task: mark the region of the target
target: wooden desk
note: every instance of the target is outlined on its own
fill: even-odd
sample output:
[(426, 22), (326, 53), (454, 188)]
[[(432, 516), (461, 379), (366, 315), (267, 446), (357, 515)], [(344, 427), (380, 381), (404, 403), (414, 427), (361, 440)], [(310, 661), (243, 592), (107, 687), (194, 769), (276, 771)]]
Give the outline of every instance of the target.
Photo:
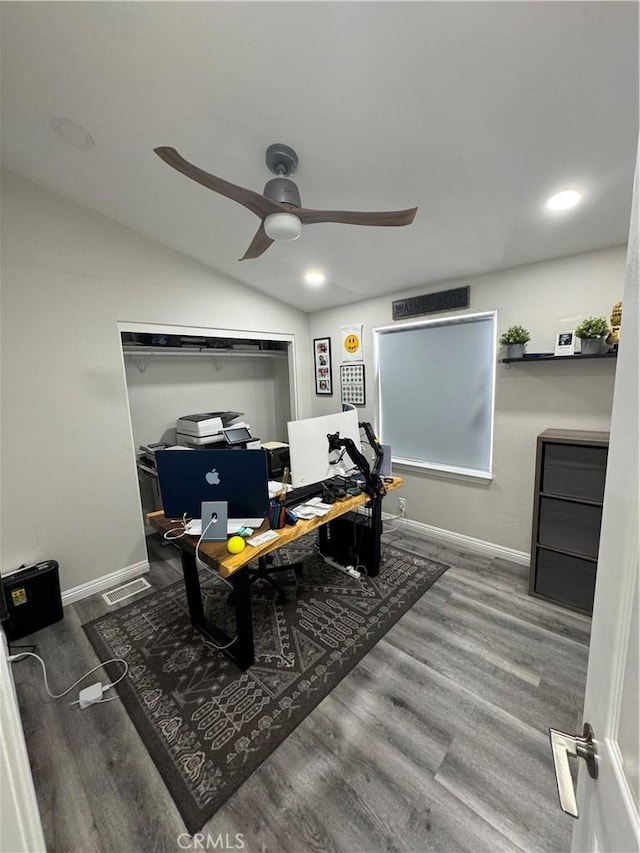
[[(382, 498), (370, 499), (367, 495), (361, 494), (335, 503), (326, 515), (308, 520), (300, 520), (294, 525), (278, 529), (279, 538), (256, 548), (249, 545), (239, 554), (232, 555), (228, 551), (225, 543), (201, 543), (198, 554), (201, 560), (215, 570), (232, 584), (236, 623), (236, 637), (235, 641), (205, 616), (195, 555), (197, 536), (186, 536), (173, 540), (180, 550), (185, 586), (191, 621), (198, 630), (215, 644), (229, 646), (223, 650), (243, 671), (254, 663), (254, 649), (248, 564), (309, 533), (324, 526), (329, 522), (360, 506), (371, 503), (374, 552), (370, 576), (375, 576), (379, 571)], [(163, 534), (179, 526), (180, 521), (165, 518), (162, 510), (147, 515), (151, 526)], [(388, 493), (404, 485), (402, 478), (395, 477), (392, 482), (384, 484)], [(267, 521), (255, 532), (256, 536), (270, 528)]]

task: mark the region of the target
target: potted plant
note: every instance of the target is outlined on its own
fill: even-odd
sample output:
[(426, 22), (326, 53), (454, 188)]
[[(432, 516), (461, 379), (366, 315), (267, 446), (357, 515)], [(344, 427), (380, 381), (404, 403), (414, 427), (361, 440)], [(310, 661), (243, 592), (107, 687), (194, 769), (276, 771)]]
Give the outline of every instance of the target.
[(581, 341), (581, 353), (585, 355), (593, 355), (601, 353), (603, 339), (607, 336), (609, 330), (605, 316), (598, 317), (590, 317), (582, 321), (575, 329), (575, 334)]
[(524, 355), (525, 345), (530, 339), (530, 335), (529, 331), (520, 325), (513, 325), (500, 337), (500, 344), (507, 347), (507, 358), (522, 358)]

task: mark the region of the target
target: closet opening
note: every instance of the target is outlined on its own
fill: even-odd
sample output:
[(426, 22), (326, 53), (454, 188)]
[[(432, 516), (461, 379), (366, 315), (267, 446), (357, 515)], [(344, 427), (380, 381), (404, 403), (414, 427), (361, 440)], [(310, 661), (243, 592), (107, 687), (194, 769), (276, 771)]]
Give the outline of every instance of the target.
[[(236, 330), (130, 323), (118, 323), (121, 342), (131, 428), (132, 451), (139, 481), (142, 520), (146, 536), (152, 533), (145, 515), (162, 507), (154, 461), (154, 449), (163, 446), (185, 445), (184, 434), (176, 430), (177, 421), (189, 415), (227, 412), (231, 424), (247, 424), (254, 441), (273, 446), (287, 443), (287, 422), (297, 418), (295, 370), (295, 341), (293, 335)], [(205, 443), (193, 446), (217, 446)]]

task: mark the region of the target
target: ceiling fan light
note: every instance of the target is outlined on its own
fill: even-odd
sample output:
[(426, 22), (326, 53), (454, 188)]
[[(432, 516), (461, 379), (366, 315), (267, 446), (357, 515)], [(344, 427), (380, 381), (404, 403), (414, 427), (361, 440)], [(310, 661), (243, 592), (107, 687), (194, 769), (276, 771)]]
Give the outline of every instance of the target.
[(267, 216), (264, 221), (264, 230), (268, 237), (273, 240), (294, 240), (300, 237), (302, 228), (300, 219), (295, 215), (288, 213), (275, 213)]
[(325, 282), (325, 274), (318, 270), (311, 270), (306, 273), (304, 277), (305, 281), (308, 285), (315, 286), (319, 286)]
[(556, 193), (547, 200), (546, 205), (547, 209), (554, 211), (562, 211), (570, 209), (579, 203), (582, 197), (581, 193), (574, 189), (570, 189)]

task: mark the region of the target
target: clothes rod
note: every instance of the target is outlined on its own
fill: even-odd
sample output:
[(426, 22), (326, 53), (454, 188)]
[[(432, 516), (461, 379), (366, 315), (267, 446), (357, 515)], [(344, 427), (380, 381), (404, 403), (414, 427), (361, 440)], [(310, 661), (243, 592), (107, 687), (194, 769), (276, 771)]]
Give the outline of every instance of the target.
[(193, 357), (201, 356), (205, 357), (218, 356), (223, 356), (263, 358), (287, 358), (287, 352), (274, 350), (248, 350), (213, 348), (192, 349), (182, 348), (175, 348), (123, 347), (124, 356), (134, 356), (155, 357), (166, 356)]

